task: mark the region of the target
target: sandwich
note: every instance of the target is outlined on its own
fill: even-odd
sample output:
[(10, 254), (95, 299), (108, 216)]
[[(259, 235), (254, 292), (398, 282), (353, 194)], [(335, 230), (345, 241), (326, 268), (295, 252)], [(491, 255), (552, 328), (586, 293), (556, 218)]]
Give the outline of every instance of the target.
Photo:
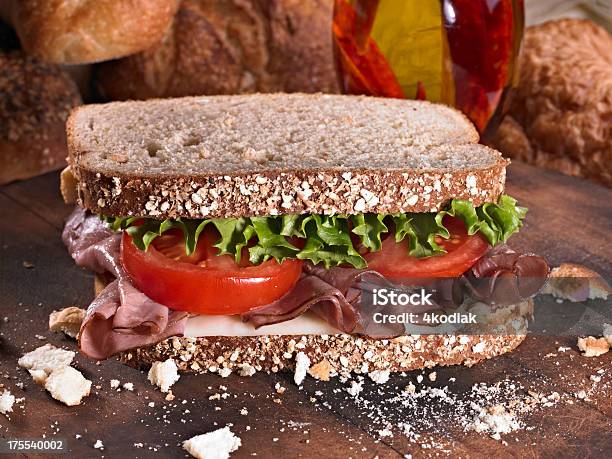
[[(136, 367), (171, 358), (185, 371), (248, 374), (299, 367), (322, 379), (347, 372), (403, 371), (435, 365), (470, 364), (513, 350), (523, 339), (533, 306), (531, 299), (547, 278), (548, 266), (540, 256), (513, 251), (505, 242), (522, 227), (526, 210), (504, 192), (506, 161), (497, 151), (479, 144), (477, 131), (459, 111), (427, 102), (338, 95), (257, 94), (253, 95), (196, 97), (89, 105), (74, 109), (67, 122), (69, 166), (62, 174), (62, 193), (67, 201), (78, 204), (63, 229), (63, 239), (76, 264), (96, 273), (97, 295), (89, 307), (78, 336), (81, 352), (97, 360), (115, 355)], [(456, 323), (449, 329), (449, 317), (479, 311), (480, 325)], [(446, 326), (426, 322), (434, 313)]]

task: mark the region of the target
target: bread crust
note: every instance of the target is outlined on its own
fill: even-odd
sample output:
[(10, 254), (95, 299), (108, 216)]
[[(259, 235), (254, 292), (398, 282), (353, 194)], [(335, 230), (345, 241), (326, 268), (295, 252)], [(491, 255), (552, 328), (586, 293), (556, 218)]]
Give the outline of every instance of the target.
[[(388, 170), (346, 169), (280, 170), (274, 173), (236, 173), (229, 175), (162, 176), (143, 178), (125, 174), (107, 174), (83, 168), (71, 166), (78, 180), (79, 204), (94, 213), (115, 216), (133, 215), (159, 219), (184, 217), (189, 218), (221, 218), (291, 214), (353, 214), (366, 212), (381, 213), (434, 212), (444, 209), (451, 199), (467, 199), (476, 206), (495, 201), (504, 192), (506, 161), (500, 158), (493, 166), (481, 169), (451, 170)], [(243, 191), (255, 185), (267, 187), (268, 193)], [(306, 198), (302, 186), (305, 182), (309, 184), (310, 195)], [(366, 204), (364, 196), (374, 196), (376, 204)], [(337, 199), (339, 187), (348, 189), (341, 199)], [(215, 193), (223, 199), (214, 198)]]
[(255, 371), (274, 372), (295, 368), (295, 355), (301, 351), (308, 356), (312, 366), (322, 362), (327, 362), (332, 373), (341, 374), (352, 372), (366, 373), (377, 370), (396, 372), (460, 364), (471, 366), (479, 362), (514, 350), (525, 338), (525, 334), (507, 335), (462, 335), (458, 336), (436, 335), (404, 336), (388, 340), (381, 340), (343, 334), (335, 335), (224, 337), (193, 338), (173, 337), (154, 345), (120, 353), (119, 357), (122, 362), (134, 367), (147, 367), (154, 362), (173, 358), (180, 371), (196, 373), (215, 373), (227, 369), (239, 374), (252, 367)]
[(47, 61), (68, 64), (77, 64), (97, 62), (121, 57), (144, 50), (157, 43), (165, 33), (170, 25), (178, 7), (178, 0), (90, 0), (75, 2), (67, 2), (63, 0), (10, 0), (9, 18), (18, 35), (24, 50)]
[(70, 109), (80, 104), (81, 100), (78, 89), (75, 84), (65, 72), (53, 64), (44, 63), (35, 58), (16, 51), (6, 53), (0, 52), (0, 184), (27, 178), (60, 168), (65, 165), (67, 156), (65, 122)]
[(98, 91), (109, 100), (141, 99), (209, 94), (227, 94), (282, 91), (291, 92), (338, 92), (331, 45), (331, 32), (332, 0), (277, 0), (264, 2), (253, 0), (183, 0), (173, 24), (161, 41), (145, 51), (117, 61), (102, 63), (96, 70)]

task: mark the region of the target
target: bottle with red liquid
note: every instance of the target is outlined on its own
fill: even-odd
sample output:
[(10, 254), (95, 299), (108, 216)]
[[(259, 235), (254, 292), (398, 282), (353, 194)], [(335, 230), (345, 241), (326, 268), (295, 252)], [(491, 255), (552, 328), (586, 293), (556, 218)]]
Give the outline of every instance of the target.
[(447, 104), (462, 110), (485, 137), (495, 131), (503, 114), (509, 93), (518, 76), (518, 55), (524, 27), (524, 0), (336, 0), (333, 21), (334, 50), (342, 89), (346, 93), (401, 98), (423, 99)]

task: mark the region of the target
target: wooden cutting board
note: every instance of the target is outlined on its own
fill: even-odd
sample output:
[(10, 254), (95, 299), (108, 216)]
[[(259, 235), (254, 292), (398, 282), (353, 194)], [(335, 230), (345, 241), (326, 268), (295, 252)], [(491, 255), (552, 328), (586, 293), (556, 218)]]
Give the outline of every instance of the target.
[[(294, 385), (291, 373), (254, 376), (250, 378), (183, 375), (173, 389), (175, 400), (169, 401), (146, 381), (146, 374), (109, 360), (98, 364), (78, 355), (75, 364), (96, 387), (81, 406), (69, 408), (58, 403), (32, 382), (26, 371), (17, 367), (17, 360), (23, 353), (48, 342), (74, 350), (75, 342), (46, 330), (49, 312), (70, 305), (86, 306), (92, 297), (92, 276), (74, 265), (59, 239), (63, 221), (71, 209), (60, 201), (57, 174), (52, 174), (0, 188), (0, 315), (8, 321), (0, 321), (0, 383), (18, 397), (25, 397), (8, 419), (0, 414), (0, 435), (4, 438), (64, 438), (73, 457), (185, 457), (180, 441), (228, 424), (242, 440), (242, 447), (231, 457), (353, 457), (386, 458), (447, 456), (476, 457), (544, 457), (609, 456), (612, 452), (612, 379), (610, 373), (612, 353), (596, 358), (581, 357), (575, 348), (575, 337), (529, 337), (515, 352), (472, 367), (437, 368), (435, 382), (429, 379), (430, 370), (392, 376), (389, 382), (379, 386), (366, 379), (361, 397), (355, 399), (344, 390), (351, 382), (334, 381), (327, 383), (307, 379), (301, 389)], [(524, 229), (510, 241), (514, 247), (545, 255), (553, 266), (566, 261), (581, 263), (612, 279), (610, 232), (612, 228), (612, 191), (594, 184), (515, 162), (509, 169), (507, 191), (530, 209)], [(549, 408), (542, 404), (519, 417), (524, 426), (495, 440), (485, 433), (464, 430), (465, 410), (473, 398), (472, 386), (477, 383), (515, 388), (500, 397), (529, 397), (528, 393), (559, 394), (561, 400)], [(449, 400), (442, 402), (440, 396), (422, 397), (412, 405), (403, 404), (396, 397), (411, 381), (419, 391), (448, 387)], [(134, 391), (110, 389), (110, 379), (134, 383)], [(105, 446), (104, 450), (92, 449), (98, 438)], [(286, 388), (281, 395), (274, 387)], [(215, 394), (227, 394), (216, 400)], [(572, 348), (561, 352), (558, 347)]]

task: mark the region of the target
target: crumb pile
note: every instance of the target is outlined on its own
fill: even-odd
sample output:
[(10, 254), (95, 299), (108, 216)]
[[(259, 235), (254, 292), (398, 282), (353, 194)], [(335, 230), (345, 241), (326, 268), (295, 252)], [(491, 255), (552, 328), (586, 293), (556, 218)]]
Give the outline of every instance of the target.
[(521, 430), (529, 431), (536, 428), (529, 425), (529, 416), (539, 410), (548, 409), (562, 403), (573, 404), (577, 399), (588, 400), (590, 394), (602, 389), (601, 384), (604, 370), (600, 370), (590, 378), (590, 388), (573, 393), (560, 393), (555, 391), (539, 393), (512, 379), (504, 379), (494, 384), (476, 383), (469, 388), (453, 387), (458, 382), (451, 377), (443, 387), (431, 387), (425, 380), (434, 381), (438, 379), (435, 372), (425, 375), (418, 375), (415, 382), (405, 378), (394, 378), (394, 384), (373, 385), (360, 375), (351, 380), (345, 379), (343, 388), (336, 388), (330, 398), (320, 391), (316, 392), (319, 397), (312, 400), (316, 405), (335, 410), (343, 406), (353, 405), (350, 409), (351, 416), (367, 419), (371, 432), (387, 443), (397, 436), (402, 436), (417, 447), (451, 453), (450, 444), (439, 442), (450, 432), (473, 432), (486, 435), (507, 445), (505, 435)]

